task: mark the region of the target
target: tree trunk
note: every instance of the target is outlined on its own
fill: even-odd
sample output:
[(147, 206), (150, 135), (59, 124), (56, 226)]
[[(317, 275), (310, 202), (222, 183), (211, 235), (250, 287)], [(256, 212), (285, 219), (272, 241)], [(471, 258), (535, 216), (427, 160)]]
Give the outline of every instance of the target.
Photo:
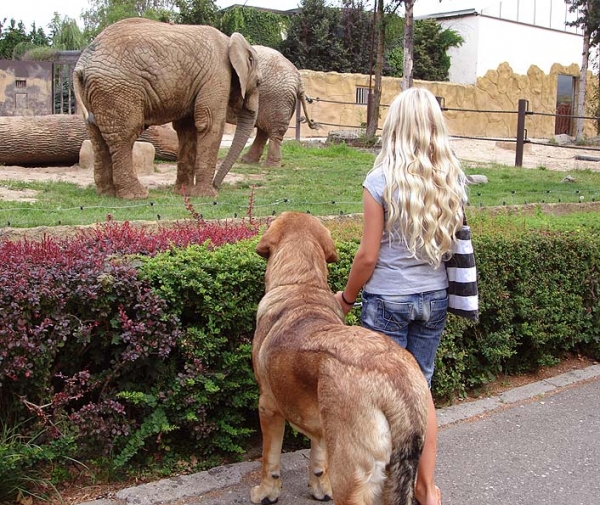
[(584, 120), (582, 116), (585, 116), (585, 95), (587, 83), (587, 75), (589, 59), (590, 39), (590, 33), (588, 28), (584, 25), (583, 42), (582, 61), (579, 84), (578, 91), (576, 125), (576, 142), (580, 142), (583, 141), (583, 132)]
[(403, 71), (402, 88), (405, 90), (413, 86), (413, 9), (415, 0), (405, 0), (405, 15), (403, 41)]
[(84, 121), (81, 116), (61, 115), (46, 115), (44, 116), (12, 116), (0, 117), (0, 164), (8, 165), (31, 166), (69, 165), (76, 164), (79, 159), (79, 152), (83, 141), (88, 138)]
[[(72, 165), (79, 162), (80, 149), (84, 140), (88, 139), (84, 119), (78, 115), (45, 115), (43, 116), (8, 116), (0, 117), (0, 164), (8, 165), (31, 166)], [(177, 135), (171, 125), (150, 126), (138, 139), (154, 145), (157, 158), (167, 161), (173, 161), (177, 160), (178, 144)]]
[(377, 33), (376, 37), (377, 41), (376, 60), (374, 75), (374, 85), (371, 103), (369, 105), (369, 116), (367, 119), (367, 125), (366, 136), (369, 138), (375, 137), (377, 133), (382, 86), (382, 75), (385, 44), (384, 6), (384, 0), (378, 0), (377, 4), (375, 24), (373, 28)]

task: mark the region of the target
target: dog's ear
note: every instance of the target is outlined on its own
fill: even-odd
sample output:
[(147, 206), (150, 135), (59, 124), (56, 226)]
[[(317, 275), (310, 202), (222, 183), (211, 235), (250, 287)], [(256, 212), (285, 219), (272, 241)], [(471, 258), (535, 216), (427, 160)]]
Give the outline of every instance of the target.
[(335, 247), (333, 247), (333, 249), (329, 251), (325, 251), (326, 255), (326, 259), (327, 263), (333, 263), (338, 261), (338, 256)]
[(264, 233), (258, 243), (256, 247), (256, 253), (265, 258), (268, 259), (271, 253), (271, 249), (279, 242), (280, 231), (280, 227), (277, 221), (274, 221)]
[(320, 241), (324, 251), (325, 255), (326, 262), (329, 263), (338, 262), (338, 256), (330, 231), (324, 227), (324, 232), (321, 236), (321, 240)]
[(268, 236), (268, 229), (263, 235), (260, 240), (255, 249), (256, 253), (263, 257), (268, 259), (270, 254), (270, 242)]

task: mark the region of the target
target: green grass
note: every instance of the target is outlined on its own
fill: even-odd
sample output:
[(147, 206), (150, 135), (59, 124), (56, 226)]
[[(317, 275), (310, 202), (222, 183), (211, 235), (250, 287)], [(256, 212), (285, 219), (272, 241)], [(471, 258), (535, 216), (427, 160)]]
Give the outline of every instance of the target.
[[(340, 215), (361, 212), (362, 182), (376, 157), (372, 151), (355, 149), (342, 144), (325, 147), (306, 147), (295, 141), (288, 141), (283, 146), (284, 167), (270, 168), (239, 163), (234, 166), (233, 172), (246, 176), (242, 182), (222, 185), (218, 198), (190, 198), (195, 210), (206, 219), (242, 217), (247, 215), (250, 198), (254, 216), (261, 217), (279, 214), (285, 210), (295, 210), (320, 215)], [(15, 190), (29, 189), (37, 191), (36, 201), (31, 203), (0, 201), (0, 228), (8, 227), (19, 228), (40, 226), (81, 225), (105, 221), (108, 215), (119, 221), (125, 220), (164, 221), (189, 218), (190, 214), (186, 208), (182, 197), (172, 192), (172, 186), (150, 191), (149, 199), (141, 201), (130, 201), (97, 196), (93, 185), (84, 189), (70, 183), (53, 182), (0, 181), (0, 186)], [(543, 168), (527, 169), (497, 165), (483, 164), (479, 166), (465, 165), (466, 174), (483, 174), (489, 178), (488, 184), (470, 187), (470, 205), (474, 208), (481, 208), (539, 203), (567, 203), (598, 201), (600, 197), (600, 174), (585, 170), (571, 173), (576, 182), (570, 183), (561, 182), (567, 173), (550, 171)], [(549, 219), (540, 213), (540, 226), (551, 226)], [(585, 222), (590, 220), (583, 214), (581, 219)]]

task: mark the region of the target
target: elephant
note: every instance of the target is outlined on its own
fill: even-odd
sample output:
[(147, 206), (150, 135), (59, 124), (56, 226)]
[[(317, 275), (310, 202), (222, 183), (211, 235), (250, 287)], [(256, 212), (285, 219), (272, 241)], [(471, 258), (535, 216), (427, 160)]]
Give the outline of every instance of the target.
[(221, 140), (228, 111), (235, 116), (237, 125), (231, 148), (219, 168), (219, 174), (226, 174), (241, 153), (255, 125), (258, 110), (260, 74), (256, 52), (241, 34), (235, 33), (229, 37), (212, 27), (197, 25), (175, 25), (139, 18), (129, 18), (115, 23), (102, 31), (82, 53), (74, 69), (74, 89), (78, 108), (83, 114), (95, 154), (94, 177), (98, 194), (130, 199), (146, 198), (149, 192), (138, 180), (132, 165), (132, 145), (147, 126), (172, 122), (178, 137), (178, 165), (174, 191), (192, 196), (217, 196), (217, 188), (213, 183)]
[[(259, 96), (259, 108), (256, 122), (257, 132), (255, 139), (248, 152), (242, 157), (242, 161), (249, 163), (258, 163), (263, 155), (264, 148), (268, 139), (269, 143), (265, 166), (281, 166), (281, 144), (295, 110), (297, 101), (301, 100), (308, 126), (314, 130), (320, 126), (309, 118), (304, 88), (300, 73), (293, 63), (286, 58), (279, 52), (271, 48), (258, 45), (254, 45), (258, 58), (259, 67), (262, 77)], [(228, 110), (227, 123), (236, 124), (236, 118), (234, 110)], [(215, 176), (217, 188), (222, 180), (219, 170)]]

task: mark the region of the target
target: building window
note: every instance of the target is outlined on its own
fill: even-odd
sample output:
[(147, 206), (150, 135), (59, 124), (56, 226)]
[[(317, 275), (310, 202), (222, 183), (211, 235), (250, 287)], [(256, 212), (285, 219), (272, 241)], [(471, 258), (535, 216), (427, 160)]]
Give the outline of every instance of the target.
[(369, 88), (365, 87), (358, 87), (357, 85), (356, 90), (356, 103), (359, 104), (368, 104)]
[(16, 79), (15, 85), (17, 89), (23, 89), (27, 87), (27, 84), (25, 79)]

